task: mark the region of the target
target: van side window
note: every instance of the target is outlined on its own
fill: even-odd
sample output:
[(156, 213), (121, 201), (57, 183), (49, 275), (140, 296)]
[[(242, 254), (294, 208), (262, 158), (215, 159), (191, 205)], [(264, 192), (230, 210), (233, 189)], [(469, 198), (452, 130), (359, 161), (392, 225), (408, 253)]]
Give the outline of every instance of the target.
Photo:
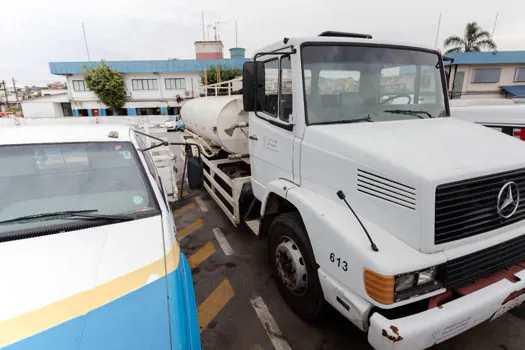
[(272, 59), (264, 63), (265, 75), (265, 103), (263, 107), (263, 111), (272, 116), (276, 117), (278, 108), (278, 97), (279, 75), (279, 63), (278, 59)]
[(292, 99), (292, 74), (290, 56), (285, 56), (281, 58), (280, 71), (280, 80), (279, 117), (282, 121), (288, 122), (289, 118), (292, 113), (293, 100)]

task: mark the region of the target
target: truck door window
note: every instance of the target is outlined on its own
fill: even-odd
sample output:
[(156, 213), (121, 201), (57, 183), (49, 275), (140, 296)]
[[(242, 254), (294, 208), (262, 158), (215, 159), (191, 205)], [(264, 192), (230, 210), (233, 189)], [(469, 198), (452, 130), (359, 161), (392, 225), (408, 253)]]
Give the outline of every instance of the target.
[(281, 121), (288, 122), (293, 109), (292, 76), (291, 63), (289, 55), (284, 57), (272, 59), (264, 62), (265, 76), (265, 103), (263, 107), (263, 111), (273, 117), (278, 117)]
[(277, 116), (278, 104), (278, 98), (279, 76), (279, 63), (278, 59), (272, 59), (264, 63), (265, 75), (265, 103), (263, 107), (263, 111), (272, 116), (275, 117)]
[(292, 112), (293, 105), (292, 82), (292, 74), (290, 56), (285, 56), (281, 58), (280, 73), (280, 95), (279, 117), (282, 121), (289, 122), (289, 117)]

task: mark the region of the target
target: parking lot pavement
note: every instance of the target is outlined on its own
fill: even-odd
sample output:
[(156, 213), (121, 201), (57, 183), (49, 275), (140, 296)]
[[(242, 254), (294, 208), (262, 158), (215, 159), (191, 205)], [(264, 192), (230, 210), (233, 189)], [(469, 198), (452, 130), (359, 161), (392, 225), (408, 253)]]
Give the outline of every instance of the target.
[[(235, 228), (218, 207), (205, 192), (198, 192), (196, 196), (177, 203), (173, 209), (181, 248), (189, 260), (192, 270), (201, 328), (202, 345), (204, 349), (244, 349), (248, 350), (275, 349), (312, 349), (316, 350), (341, 349), (371, 349), (367, 342), (366, 335), (334, 311), (322, 322), (314, 324), (306, 322), (296, 316), (282, 300), (274, 283), (267, 262), (266, 242), (257, 238), (247, 229)], [(434, 347), (435, 350), (525, 350), (525, 322), (511, 314), (506, 314), (494, 322), (481, 325), (461, 335)], [(170, 132), (170, 139), (178, 137)]]

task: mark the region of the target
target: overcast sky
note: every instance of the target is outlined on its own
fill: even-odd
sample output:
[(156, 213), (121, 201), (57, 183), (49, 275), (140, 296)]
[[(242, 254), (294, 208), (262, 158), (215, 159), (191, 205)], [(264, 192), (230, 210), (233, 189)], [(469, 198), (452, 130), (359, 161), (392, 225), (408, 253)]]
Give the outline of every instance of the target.
[(366, 1), (332, 0), (313, 1), (309, 0), (263, 0), (259, 1), (233, 0), (170, 0), (91, 0), (87, 1), (69, 0), (0, 0), (0, 80), (14, 77), (20, 87), (32, 82), (39, 85), (62, 79), (50, 74), (48, 61), (87, 61), (82, 31), (81, 22), (85, 25), (91, 60), (139, 60), (177, 58), (182, 59), (195, 58), (193, 41), (202, 40), (201, 10), (204, 10), (206, 25), (220, 20), (220, 35), (225, 47), (225, 56), (229, 56), (228, 49), (235, 45), (234, 18), (238, 21), (238, 45), (246, 48), (248, 56), (257, 48), (286, 37), (299, 36), (313, 36), (325, 30), (334, 30), (369, 33), (376, 39), (434, 46), (439, 12), (443, 15), (437, 47), (442, 48), (442, 41), (451, 34), (463, 34), (465, 23), (476, 20), (482, 28), (492, 31), (497, 10), (499, 16), (494, 38), (500, 50), (525, 50), (525, 1), (451, 0), (432, 1), (410, 0), (370, 0)]

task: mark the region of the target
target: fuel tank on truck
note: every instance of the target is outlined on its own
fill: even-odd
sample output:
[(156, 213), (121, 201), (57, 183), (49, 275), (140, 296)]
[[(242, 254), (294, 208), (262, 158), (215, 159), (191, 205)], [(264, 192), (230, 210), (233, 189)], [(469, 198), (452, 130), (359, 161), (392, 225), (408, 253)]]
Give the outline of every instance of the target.
[(227, 152), (237, 154), (248, 154), (248, 138), (246, 134), (248, 128), (236, 128), (233, 132), (232, 137), (228, 135), (225, 130), (239, 123), (248, 123), (248, 113), (243, 108), (242, 95), (230, 95), (228, 96), (214, 96), (198, 98), (189, 100), (182, 106), (181, 115), (187, 129), (203, 138), (212, 145), (219, 146)]

